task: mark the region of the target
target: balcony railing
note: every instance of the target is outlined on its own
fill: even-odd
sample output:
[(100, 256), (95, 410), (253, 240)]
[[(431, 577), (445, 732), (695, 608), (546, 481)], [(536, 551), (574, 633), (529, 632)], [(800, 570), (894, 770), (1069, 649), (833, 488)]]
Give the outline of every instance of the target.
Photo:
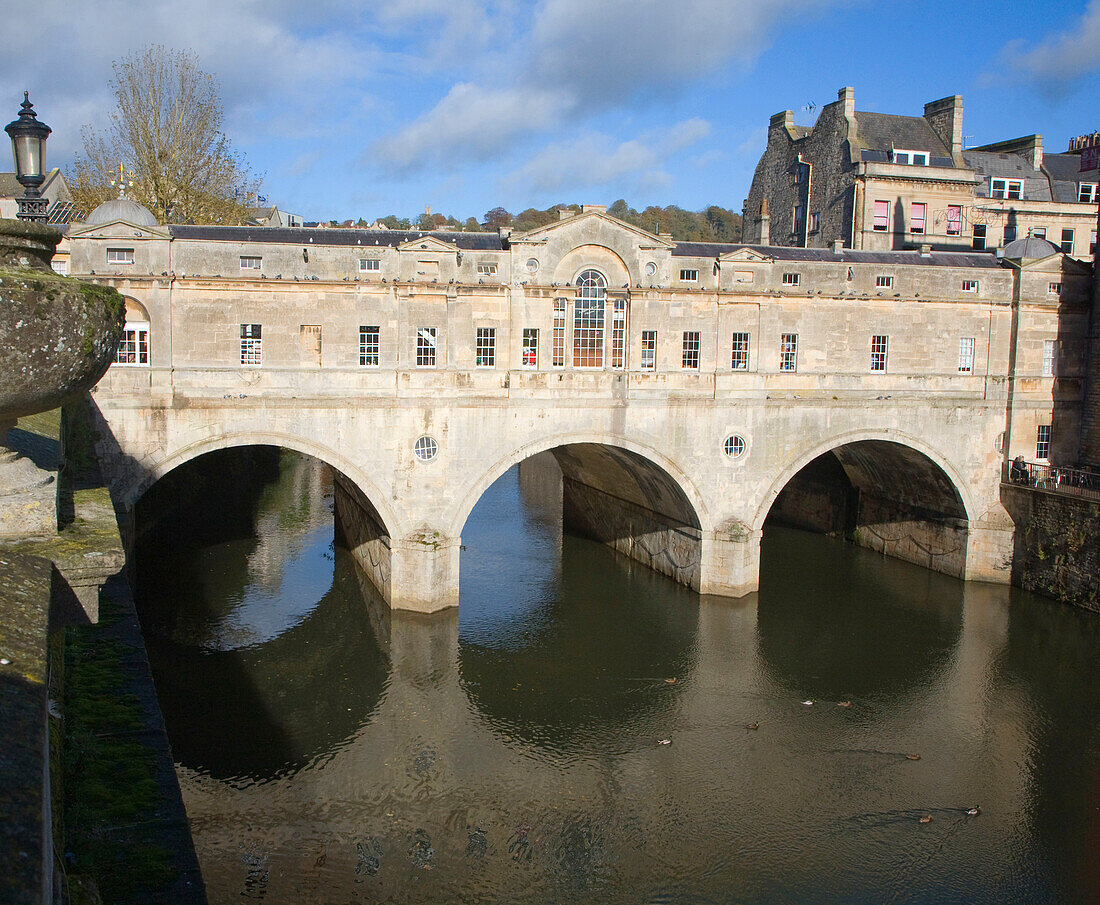
[(1002, 482), (1041, 490), (1091, 499), (1100, 500), (1100, 473), (1090, 471), (1016, 460), (1012, 462), (1004, 462), (1002, 468)]

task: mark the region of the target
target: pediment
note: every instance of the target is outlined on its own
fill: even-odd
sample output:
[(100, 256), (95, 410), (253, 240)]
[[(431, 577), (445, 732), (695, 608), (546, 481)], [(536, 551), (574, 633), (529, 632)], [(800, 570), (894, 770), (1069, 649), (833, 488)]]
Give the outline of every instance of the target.
[(409, 240), (397, 246), (397, 251), (425, 252), (451, 254), (457, 254), (459, 250), (457, 246), (451, 243), (443, 241), (433, 236), (427, 235), (420, 238)]
[(740, 263), (755, 263), (764, 264), (774, 262), (774, 258), (748, 247), (743, 247), (719, 256), (719, 262)]
[(71, 239), (75, 238), (90, 239), (100, 238), (107, 239), (136, 239), (141, 238), (148, 239), (152, 238), (165, 239), (169, 238), (168, 226), (149, 226), (136, 224), (125, 220), (118, 220), (107, 223), (88, 225), (73, 224), (66, 232), (66, 238)]
[(646, 248), (671, 250), (676, 243), (669, 238), (659, 236), (602, 212), (590, 211), (520, 234), (514, 234), (509, 238), (512, 245), (544, 243), (552, 239), (556, 241), (560, 239), (575, 244), (590, 244), (590, 236), (596, 231), (610, 229), (621, 233), (623, 237), (631, 243)]

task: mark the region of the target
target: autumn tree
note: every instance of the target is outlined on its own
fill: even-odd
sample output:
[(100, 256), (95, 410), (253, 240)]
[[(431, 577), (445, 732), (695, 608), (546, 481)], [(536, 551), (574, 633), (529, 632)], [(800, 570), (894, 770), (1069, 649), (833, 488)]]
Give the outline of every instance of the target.
[(86, 125), (82, 131), (83, 147), (68, 178), (76, 205), (89, 212), (102, 202), (119, 195), (120, 164), (124, 167), (123, 184), (127, 196), (148, 208), (161, 223), (235, 224), (247, 215), (246, 208), (255, 204), (260, 182), (223, 132), (223, 110), (215, 78), (201, 70), (195, 54), (154, 46), (114, 64), (114, 90), (116, 106), (102, 132)]

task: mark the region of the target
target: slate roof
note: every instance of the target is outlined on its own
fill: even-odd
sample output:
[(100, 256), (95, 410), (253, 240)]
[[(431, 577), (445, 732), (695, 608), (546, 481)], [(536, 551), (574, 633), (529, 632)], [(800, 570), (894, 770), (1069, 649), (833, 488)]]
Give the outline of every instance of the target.
[(451, 232), (424, 232), (413, 230), (322, 229), (274, 227), (173, 225), (168, 228), (174, 238), (198, 240), (306, 245), (312, 243), (316, 245), (396, 247), (410, 240), (431, 237), (453, 244), (461, 250), (502, 251), (505, 247), (498, 233)]
[[(869, 112), (856, 111), (857, 139), (861, 149), (885, 151), (895, 148), (923, 151), (950, 161), (950, 150), (939, 137), (924, 118)], [(938, 165), (953, 166), (953, 162)]]
[(1100, 167), (1082, 172), (1080, 169), (1081, 155), (1076, 154), (1063, 153), (1059, 154), (1044, 154), (1043, 168), (1050, 176), (1056, 201), (1078, 202), (1080, 182), (1100, 183)]
[(678, 242), (672, 252), (674, 256), (714, 258), (741, 249), (749, 249), (780, 261), (845, 264), (877, 264), (895, 266), (940, 266), (982, 268), (996, 268), (1001, 265), (993, 252), (955, 252), (933, 251), (927, 256), (920, 254), (919, 250), (891, 251), (868, 251), (844, 249), (838, 254), (831, 249), (752, 245), (732, 243)]
[(1024, 179), (1024, 200), (1052, 201), (1050, 184), (1045, 173), (1035, 168), (1021, 155), (1017, 153), (973, 150), (963, 152), (964, 162), (983, 177), (983, 186), (978, 191), (985, 197), (989, 197), (989, 181), (991, 177), (1017, 179)]

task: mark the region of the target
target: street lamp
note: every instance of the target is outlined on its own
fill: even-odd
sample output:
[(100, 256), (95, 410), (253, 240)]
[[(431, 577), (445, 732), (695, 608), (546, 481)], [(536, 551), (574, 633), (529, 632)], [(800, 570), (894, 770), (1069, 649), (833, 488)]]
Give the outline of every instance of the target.
[(46, 140), (52, 129), (39, 121), (25, 90), (19, 118), (6, 126), (5, 130), (11, 138), (16, 167), (16, 178), (24, 188), (24, 196), (18, 199), (18, 219), (46, 223), (48, 219), (49, 200), (41, 197), (39, 189), (44, 181), (44, 153)]

